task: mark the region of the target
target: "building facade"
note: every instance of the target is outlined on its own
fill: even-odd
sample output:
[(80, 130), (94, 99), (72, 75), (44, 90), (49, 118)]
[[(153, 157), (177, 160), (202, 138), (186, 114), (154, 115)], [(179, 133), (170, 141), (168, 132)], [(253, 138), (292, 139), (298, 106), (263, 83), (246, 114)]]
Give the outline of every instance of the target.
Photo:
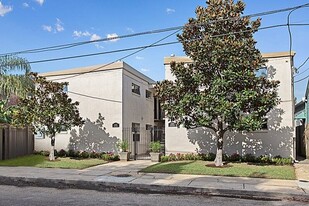
[[(56, 135), (56, 143), (55, 148), (58, 150), (63, 149), (67, 150), (72, 149), (81, 151), (114, 152), (118, 150), (116, 145), (118, 140), (126, 140), (130, 141), (130, 147), (133, 147), (132, 138), (133, 134), (137, 134), (140, 140), (136, 143), (138, 148), (135, 152), (140, 153), (144, 153), (148, 150), (151, 137), (150, 131), (154, 124), (153, 112), (154, 108), (154, 102), (152, 85), (156, 82), (133, 68), (124, 62), (117, 62), (112, 64), (100, 65), (46, 73), (40, 74), (50, 80), (60, 82), (69, 82), (68, 88), (65, 89), (71, 99), (80, 103), (79, 108), (80, 114), (85, 120), (85, 125), (81, 128), (74, 128), (70, 131), (64, 131)], [(50, 146), (50, 139), (38, 134), (35, 143), (35, 150), (49, 150)], [(105, 119), (99, 118), (99, 113)]]
[[(274, 156), (279, 155), (283, 157), (296, 157), (295, 144), (294, 119), (294, 108), (293, 75), (292, 67), (293, 63), (294, 52), (279, 52), (277, 53), (269, 53), (263, 54), (263, 57), (268, 60), (263, 72), (267, 75), (267, 78), (280, 81), (278, 92), (281, 101), (278, 106), (268, 113), (267, 118), (267, 123), (266, 127), (258, 131), (237, 133), (238, 132), (227, 132), (225, 135), (223, 151), (227, 154), (237, 153), (241, 155), (249, 154), (249, 153), (257, 156), (262, 155), (269, 155)], [(214, 134), (209, 130), (204, 128), (200, 128), (188, 130), (182, 127), (178, 128), (167, 119), (165, 119), (165, 150), (167, 154), (172, 153), (181, 153), (198, 152), (207, 153), (209, 152), (216, 153), (216, 140)], [(189, 63), (193, 61), (187, 57), (167, 57), (164, 59), (165, 71), (165, 78), (169, 80), (175, 80), (175, 77), (171, 74), (170, 65), (171, 62), (180, 62)]]

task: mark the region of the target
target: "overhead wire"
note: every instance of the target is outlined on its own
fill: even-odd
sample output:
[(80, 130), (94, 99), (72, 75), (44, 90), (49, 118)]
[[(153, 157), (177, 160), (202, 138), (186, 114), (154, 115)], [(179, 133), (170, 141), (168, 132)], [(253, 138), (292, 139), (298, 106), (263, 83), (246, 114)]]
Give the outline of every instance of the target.
[[(137, 33), (125, 35), (123, 35), (115, 37), (103, 38), (98, 40), (92, 41), (85, 41), (73, 43), (56, 45), (47, 47), (38, 48), (19, 51), (12, 52), (8, 53), (4, 53), (0, 54), (0, 56), (12, 55), (16, 55), (26, 53), (37, 53), (51, 51), (66, 49), (74, 47), (92, 43), (96, 43), (100, 42), (113, 40), (117, 39), (121, 39), (138, 36), (144, 35), (151, 34), (166, 32), (181, 29), (184, 27), (182, 26), (178, 26), (174, 27), (170, 27), (162, 29), (153, 30)], [(268, 11), (242, 16), (242, 18), (251, 17), (263, 16), (278, 13), (294, 10), (304, 7), (309, 6), (309, 3), (302, 5), (275, 10)], [(211, 23), (221, 21), (229, 20), (238, 19), (238, 17), (233, 17), (235, 18), (230, 18), (215, 20), (207, 23)]]
[[(128, 48), (115, 50), (102, 52), (92, 53), (79, 55), (63, 57), (47, 59), (30, 61), (28, 63), (30, 64), (43, 63), (47, 62), (65, 60), (79, 58), (94, 56), (101, 55), (116, 53), (130, 51), (140, 49), (142, 49), (146, 47), (148, 48), (164, 46), (180, 43), (179, 41), (172, 41), (174, 42), (169, 42), (158, 44), (147, 45), (135, 47)], [(220, 37), (225, 36), (242, 33), (254, 31), (252, 30), (264, 30), (273, 28), (284, 27), (288, 25), (286, 24), (277, 24), (279, 25), (275, 25), (263, 27), (256, 29), (249, 29), (235, 32), (231, 32), (223, 34), (221, 34), (210, 36), (210, 38)], [(290, 26), (309, 26), (309, 24), (290, 24)], [(0, 66), (4, 66), (2, 65), (0, 65)]]

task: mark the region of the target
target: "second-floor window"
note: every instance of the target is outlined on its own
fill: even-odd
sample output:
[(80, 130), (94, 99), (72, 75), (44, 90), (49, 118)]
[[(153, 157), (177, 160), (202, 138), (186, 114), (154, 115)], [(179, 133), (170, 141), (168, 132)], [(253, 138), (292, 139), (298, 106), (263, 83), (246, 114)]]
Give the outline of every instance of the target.
[(152, 95), (152, 92), (148, 90), (146, 90), (146, 97), (147, 99), (151, 99)]
[(137, 84), (132, 83), (132, 92), (136, 94), (140, 95), (140, 86), (136, 85)]

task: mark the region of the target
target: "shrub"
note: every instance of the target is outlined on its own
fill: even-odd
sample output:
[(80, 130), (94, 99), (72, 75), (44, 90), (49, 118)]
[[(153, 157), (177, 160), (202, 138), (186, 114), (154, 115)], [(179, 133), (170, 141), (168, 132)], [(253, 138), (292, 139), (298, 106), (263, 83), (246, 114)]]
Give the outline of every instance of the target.
[(58, 151), (57, 154), (58, 157), (66, 157), (67, 156), (67, 152), (63, 149), (62, 149)]
[(272, 160), (272, 163), (278, 165), (286, 165), (291, 164), (293, 163), (293, 159), (291, 158), (274, 157)]
[(193, 153), (188, 153), (184, 154), (184, 159), (187, 160), (196, 160), (200, 159), (198, 155)]
[(245, 154), (242, 159), (243, 162), (251, 162), (252, 163), (258, 161), (255, 159), (257, 159), (253, 154), (249, 153), (247, 154)]
[(122, 152), (127, 152), (129, 147), (129, 142), (126, 140), (121, 140), (123, 141), (119, 140), (117, 144), (117, 145)]
[(234, 162), (241, 161), (241, 157), (238, 153), (234, 153), (229, 157), (229, 161)]
[(40, 151), (40, 154), (44, 156), (49, 156), (50, 152), (48, 151)]
[(160, 141), (154, 141), (156, 142), (151, 142), (150, 144), (150, 148), (151, 152), (159, 153), (161, 149), (161, 145)]
[(100, 157), (100, 153), (98, 153), (94, 151), (90, 152), (92, 153), (89, 153), (90, 158), (99, 158)]
[(76, 158), (77, 158), (79, 157), (79, 153), (81, 152), (77, 151), (71, 149), (67, 151), (69, 152), (67, 153), (69, 157)]
[(168, 162), (169, 160), (169, 156), (161, 156), (161, 160), (159, 161), (164, 162)]
[(80, 151), (79, 157), (82, 158), (89, 158), (90, 155), (89, 154), (87, 151), (82, 151), (81, 153)]
[(177, 156), (176, 155), (171, 153), (171, 154), (168, 155), (168, 161), (177, 161)]
[(101, 158), (105, 161), (116, 161), (120, 160), (119, 155), (117, 155), (113, 153), (105, 153), (101, 155)]
[(228, 155), (224, 153), (222, 156), (222, 160), (225, 161), (229, 161), (230, 158), (229, 155)]
[(257, 158), (257, 162), (260, 163), (268, 164), (272, 163), (272, 161), (270, 157), (271, 156), (266, 155), (262, 155)]

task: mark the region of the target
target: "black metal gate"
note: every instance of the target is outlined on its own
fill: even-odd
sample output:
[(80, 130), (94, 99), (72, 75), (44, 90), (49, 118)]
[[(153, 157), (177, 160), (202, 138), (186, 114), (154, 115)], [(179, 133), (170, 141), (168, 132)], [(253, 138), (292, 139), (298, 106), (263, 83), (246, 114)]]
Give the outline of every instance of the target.
[(131, 152), (131, 154), (130, 159), (139, 160), (143, 159), (144, 160), (150, 159), (150, 150), (149, 146), (151, 142), (156, 141), (160, 141), (162, 146), (162, 148), (161, 152), (164, 154), (165, 143), (164, 134), (164, 129), (160, 129), (151, 127), (141, 128), (137, 129), (133, 127), (129, 128), (124, 128), (123, 131), (123, 140), (128, 142), (129, 144), (129, 152)]

